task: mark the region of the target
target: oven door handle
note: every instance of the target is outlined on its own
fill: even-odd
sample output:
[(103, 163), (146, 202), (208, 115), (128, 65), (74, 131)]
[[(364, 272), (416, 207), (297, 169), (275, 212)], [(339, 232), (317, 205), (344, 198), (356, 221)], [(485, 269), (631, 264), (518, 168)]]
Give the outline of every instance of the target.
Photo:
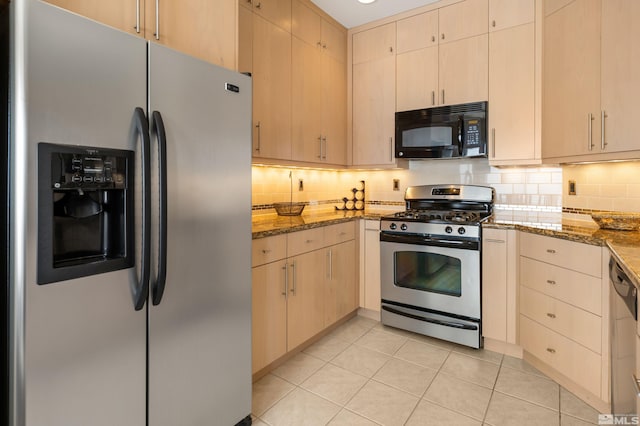
[(467, 330), (478, 330), (478, 326), (461, 323), (453, 321), (446, 321), (430, 318), (424, 317), (417, 315), (405, 312), (386, 306), (382, 306), (382, 309), (389, 312), (394, 314), (404, 316), (413, 319), (448, 327)]
[(404, 244), (409, 244), (427, 246), (431, 246), (449, 248), (471, 250), (479, 250), (479, 242), (470, 240), (460, 240), (442, 239), (422, 236), (414, 235), (393, 234), (384, 232), (380, 233), (380, 242), (388, 242)]

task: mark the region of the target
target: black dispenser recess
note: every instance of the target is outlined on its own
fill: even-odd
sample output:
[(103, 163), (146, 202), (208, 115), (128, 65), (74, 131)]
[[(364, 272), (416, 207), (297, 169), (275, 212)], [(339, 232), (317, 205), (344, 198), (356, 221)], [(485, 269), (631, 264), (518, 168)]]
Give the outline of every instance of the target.
[(133, 213), (134, 203), (133, 195), (134, 183), (134, 151), (70, 145), (56, 145), (42, 142), (38, 144), (38, 263), (37, 284), (45, 284), (132, 267), (134, 263)]

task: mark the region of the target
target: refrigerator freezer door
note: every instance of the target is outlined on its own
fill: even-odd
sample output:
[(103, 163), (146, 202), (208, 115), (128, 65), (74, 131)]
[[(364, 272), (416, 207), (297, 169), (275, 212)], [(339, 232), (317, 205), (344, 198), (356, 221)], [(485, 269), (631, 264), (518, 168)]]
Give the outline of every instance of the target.
[[(144, 425), (146, 413), (146, 310), (134, 311), (130, 285), (136, 274), (133, 268), (44, 285), (36, 284), (37, 227), (37, 143), (42, 142), (103, 147), (132, 150), (135, 143), (129, 140), (129, 132), (135, 107), (146, 104), (146, 44), (144, 40), (109, 28), (41, 2), (29, 0), (13, 3), (14, 34), (24, 31), (25, 37), (16, 36), (18, 43), (14, 51), (14, 115), (11, 148), (14, 153), (25, 149), (24, 164), (14, 164), (15, 173), (11, 196), (19, 207), (24, 200), (26, 245), (22, 253), (20, 241), (12, 240), (13, 300), (21, 303), (18, 313), (23, 309), (24, 317), (17, 316), (12, 319), (16, 358), (12, 366), (17, 382), (11, 394), (15, 424), (58, 426), (81, 425)], [(26, 182), (24, 191), (15, 181)]]
[[(250, 262), (251, 224), (251, 83), (250, 77), (217, 67), (152, 43), (150, 47), (150, 116), (154, 110), (161, 112), (166, 132), (168, 207), (166, 285), (161, 302), (157, 306), (149, 305), (149, 425), (159, 426), (218, 424), (234, 425), (251, 412), (251, 266)], [(156, 265), (152, 270), (152, 293)], [(156, 142), (152, 134), (152, 154)]]

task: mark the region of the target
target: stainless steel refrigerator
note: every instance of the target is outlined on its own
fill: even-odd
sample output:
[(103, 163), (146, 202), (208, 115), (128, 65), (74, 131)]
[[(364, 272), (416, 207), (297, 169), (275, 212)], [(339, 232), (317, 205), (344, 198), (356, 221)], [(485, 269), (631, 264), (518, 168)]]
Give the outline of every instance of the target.
[(250, 260), (251, 226), (251, 79), (35, 0), (17, 0), (1, 6), (3, 41), (3, 78), (9, 90), (3, 92), (3, 126), (8, 127), (3, 167), (9, 181), (2, 194), (6, 204), (3, 309), (8, 322), (3, 328), (3, 385), (8, 389), (8, 425), (79, 425), (230, 425), (251, 423), (251, 283)]

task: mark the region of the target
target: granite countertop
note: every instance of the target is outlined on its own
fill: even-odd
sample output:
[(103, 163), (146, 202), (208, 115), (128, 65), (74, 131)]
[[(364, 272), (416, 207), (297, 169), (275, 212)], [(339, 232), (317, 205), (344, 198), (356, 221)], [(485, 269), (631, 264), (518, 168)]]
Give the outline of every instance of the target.
[(607, 230), (599, 228), (594, 222), (587, 220), (577, 220), (569, 218), (561, 213), (551, 213), (514, 211), (497, 211), (483, 226), (488, 227), (516, 229), (520, 231), (564, 239), (582, 243), (608, 247), (611, 253), (634, 282), (636, 286), (640, 288), (640, 231)]
[[(564, 239), (587, 244), (608, 247), (613, 255), (637, 286), (640, 288), (640, 231), (602, 230), (591, 220), (575, 220), (559, 212), (543, 212), (520, 210), (499, 210), (494, 212), (493, 216), (483, 223), (484, 227), (507, 229), (515, 229), (520, 231)], [(252, 238), (254, 239), (277, 235), (345, 222), (358, 219), (371, 219), (375, 220), (403, 208), (393, 209), (366, 209), (362, 211), (325, 211), (304, 213), (300, 216), (279, 216), (275, 213), (253, 216), (252, 221)]]
[(371, 219), (376, 220), (383, 216), (393, 213), (396, 210), (384, 209), (366, 209), (362, 211), (342, 211), (340, 210), (303, 213), (301, 216), (279, 216), (275, 213), (260, 215), (256, 215), (252, 217), (252, 238), (254, 239), (293, 232), (350, 221), (357, 219)]

